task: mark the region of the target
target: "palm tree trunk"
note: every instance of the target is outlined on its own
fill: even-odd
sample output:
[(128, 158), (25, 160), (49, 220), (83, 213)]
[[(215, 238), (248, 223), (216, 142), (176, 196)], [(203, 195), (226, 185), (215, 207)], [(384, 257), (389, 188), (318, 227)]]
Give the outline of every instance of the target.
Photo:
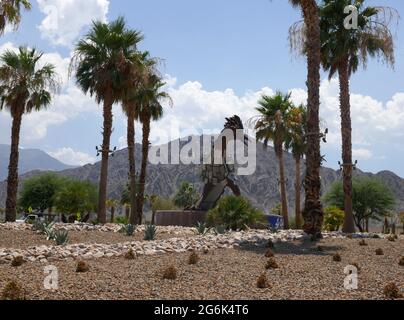
[(349, 81), (348, 62), (348, 58), (345, 58), (339, 67), (340, 97), (341, 126), (342, 142), (343, 175), (344, 203), (345, 216), (343, 228), (343, 232), (348, 233), (355, 233), (355, 227), (353, 215), (352, 194), (352, 173), (353, 169), (352, 148), (352, 129), (350, 108), (350, 96)]
[(134, 116), (132, 113), (128, 115), (127, 132), (128, 151), (129, 163), (130, 187), (130, 200), (132, 211), (131, 209), (130, 222), (133, 225), (141, 224), (137, 216), (137, 201), (136, 197), (137, 187), (136, 174), (135, 151), (135, 121)]
[(282, 204), (282, 214), (284, 221), (284, 229), (289, 229), (289, 228), (288, 205), (286, 187), (285, 174), (284, 161), (282, 145), (281, 146), (277, 146), (277, 151), (279, 163), (280, 177), (281, 200)]
[(107, 193), (108, 173), (108, 169), (110, 149), (110, 141), (112, 130), (112, 125), (113, 119), (112, 108), (113, 102), (110, 94), (108, 94), (104, 101), (103, 114), (104, 121), (103, 126), (103, 135), (102, 154), (101, 167), (99, 187), (99, 194), (98, 215), (98, 219), (101, 224), (105, 224), (107, 222), (106, 207)]
[(19, 153), (19, 145), (20, 133), (22, 118), (22, 113), (17, 113), (13, 115), (12, 129), (11, 140), (11, 146), (9, 164), (8, 170), (7, 189), (6, 212), (6, 222), (15, 222), (17, 214), (17, 204), (18, 182), (18, 175)]
[(320, 123), (319, 118), (320, 96), (320, 74), (321, 54), (320, 23), (317, 4), (315, 0), (301, 0), (301, 6), (307, 30), (307, 42), (308, 78), (307, 82), (308, 90), (308, 114), (307, 127), (308, 133), (307, 140), (308, 148), (306, 162), (305, 194), (306, 196), (303, 216), (305, 223), (303, 228), (306, 233), (312, 235), (314, 239), (321, 238), (321, 233), (324, 216), (323, 209), (320, 198), (321, 192), (321, 188), (320, 169), (322, 161), (320, 150)]
[(143, 126), (142, 149), (142, 162), (139, 182), (140, 188), (139, 186), (138, 203), (138, 208), (137, 206), (138, 214), (138, 218), (142, 223), (143, 214), (144, 196), (145, 192), (146, 174), (148, 160), (149, 150), (150, 123), (151, 119), (149, 117), (142, 122)]
[(111, 223), (114, 223), (115, 219), (115, 208), (113, 205), (111, 208)]
[(301, 205), (301, 157), (296, 155), (295, 160), (295, 168), (296, 166), (295, 173), (295, 214), (296, 228), (300, 230), (302, 227)]

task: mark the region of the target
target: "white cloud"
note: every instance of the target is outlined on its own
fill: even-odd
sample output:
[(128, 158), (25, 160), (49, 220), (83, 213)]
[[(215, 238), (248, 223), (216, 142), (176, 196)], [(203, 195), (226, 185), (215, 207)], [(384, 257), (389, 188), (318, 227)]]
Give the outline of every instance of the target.
[(51, 156), (66, 164), (70, 165), (81, 166), (91, 163), (91, 164), (95, 162), (96, 161), (94, 157), (92, 157), (86, 153), (76, 151), (69, 147), (65, 147), (49, 153)]
[(56, 45), (71, 46), (85, 27), (91, 24), (92, 20), (97, 20), (106, 21), (109, 7), (109, 0), (37, 0), (41, 12), (45, 14), (45, 18), (41, 23), (39, 27), (42, 37), (49, 40)]
[(354, 149), (352, 150), (353, 154), (353, 157), (358, 160), (368, 160), (372, 158), (373, 156), (372, 152), (370, 150), (366, 149)]

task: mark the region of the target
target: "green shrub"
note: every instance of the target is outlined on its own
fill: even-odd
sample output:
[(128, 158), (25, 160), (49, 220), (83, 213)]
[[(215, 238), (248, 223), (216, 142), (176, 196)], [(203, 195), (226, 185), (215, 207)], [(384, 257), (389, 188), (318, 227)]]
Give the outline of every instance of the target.
[(129, 220), (128, 218), (124, 216), (119, 216), (121, 217), (116, 217), (115, 219), (115, 223), (120, 224), (126, 225), (129, 224)]
[(198, 191), (194, 188), (194, 186), (187, 182), (183, 182), (175, 195), (173, 201), (176, 206), (183, 208), (188, 208), (195, 204), (198, 201), (199, 197)]
[(244, 230), (252, 226), (257, 225), (265, 222), (265, 217), (263, 212), (257, 209), (252, 207), (250, 203), (243, 197), (230, 196), (226, 196), (220, 200), (216, 208), (212, 209), (208, 214), (208, 220), (209, 224), (216, 225), (224, 225), (227, 229), (236, 230)]
[(345, 213), (340, 209), (336, 206), (329, 206), (331, 207), (327, 207), (324, 211), (324, 229), (328, 231), (338, 231), (344, 221), (344, 217)]

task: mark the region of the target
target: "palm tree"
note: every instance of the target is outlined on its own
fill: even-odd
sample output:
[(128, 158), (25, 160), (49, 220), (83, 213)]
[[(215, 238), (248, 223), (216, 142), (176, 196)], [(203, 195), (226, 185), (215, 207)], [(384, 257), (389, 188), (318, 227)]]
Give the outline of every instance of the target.
[(110, 209), (111, 215), (110, 223), (114, 223), (115, 219), (115, 211), (117, 206), (119, 202), (117, 200), (113, 199), (109, 199), (108, 201), (107, 199), (106, 206)]
[(139, 74), (143, 74), (142, 78), (132, 81), (126, 89), (125, 94), (122, 100), (122, 105), (123, 111), (127, 117), (127, 136), (128, 150), (129, 176), (130, 180), (129, 183), (130, 201), (132, 212), (130, 219), (131, 225), (140, 224), (137, 207), (137, 195), (139, 190), (138, 181), (138, 176), (136, 171), (135, 152), (135, 124), (136, 116), (139, 112), (140, 106), (142, 102), (140, 93), (149, 75), (155, 64), (155, 60), (150, 58), (148, 52), (139, 53), (139, 59), (138, 63), (132, 66), (138, 70), (134, 70)]
[(57, 91), (58, 85), (58, 78), (55, 71), (55, 67), (51, 64), (46, 64), (39, 68), (40, 60), (43, 54), (33, 49), (29, 49), (25, 47), (20, 47), (18, 52), (7, 51), (0, 56), (0, 110), (4, 108), (10, 111), (12, 119), (11, 148), (7, 184), (6, 221), (11, 222), (16, 221), (16, 210), (18, 182), (19, 143), (21, 124), (23, 115), (35, 111), (39, 111), (49, 106), (51, 102), (51, 93)]
[[(330, 80), (337, 72), (339, 77), (340, 89), (341, 128), (342, 138), (343, 180), (345, 200), (345, 218), (343, 231), (347, 233), (355, 233), (355, 227), (352, 203), (352, 175), (354, 165), (352, 155), (352, 131), (350, 105), (350, 76), (357, 71), (361, 62), (365, 68), (369, 57), (380, 57), (389, 65), (394, 66), (394, 45), (393, 36), (389, 28), (390, 23), (394, 20), (396, 12), (392, 8), (372, 7), (364, 7), (365, 1), (342, 0), (336, 1), (326, 0), (320, 7), (321, 46), (322, 62), (324, 69), (328, 71)], [(353, 4), (358, 10), (358, 28), (346, 29), (344, 22), (344, 8)]]
[(26, 0), (2, 0), (0, 3), (0, 36), (4, 33), (7, 23), (13, 25), (16, 30), (21, 20), (21, 5), (27, 10), (31, 10), (31, 5), (30, 1)]
[(133, 82), (133, 77), (138, 77), (134, 72), (133, 64), (138, 62), (137, 44), (141, 41), (143, 37), (138, 31), (128, 29), (125, 20), (121, 17), (111, 23), (93, 22), (93, 26), (90, 32), (76, 45), (74, 57), (73, 56), (71, 67), (75, 69), (76, 81), (80, 88), (86, 93), (90, 93), (91, 96), (95, 96), (97, 103), (103, 102), (103, 142), (100, 151), (102, 155), (99, 192), (98, 220), (102, 223), (106, 223), (106, 206), (109, 156), (111, 152), (110, 147), (110, 139), (112, 131), (112, 124), (113, 120), (112, 107), (114, 103), (121, 101), (129, 82)]
[(149, 138), (150, 136), (150, 131), (151, 121), (157, 121), (162, 118), (164, 110), (161, 102), (167, 99), (172, 106), (172, 102), (171, 98), (167, 92), (162, 91), (162, 88), (167, 84), (155, 73), (151, 73), (144, 85), (139, 92), (139, 97), (140, 107), (137, 111), (136, 115), (136, 119), (142, 123), (142, 161), (139, 179), (139, 191), (137, 197), (137, 211), (138, 219), (141, 224), (143, 217), (143, 207), (145, 199), (145, 189), (148, 159), (150, 144)]
[(297, 229), (302, 229), (301, 201), (301, 161), (305, 155), (307, 151), (306, 134), (306, 128), (307, 108), (302, 105), (298, 107), (293, 106), (288, 115), (288, 133), (286, 137), (285, 146), (285, 150), (291, 150), (293, 156), (295, 161), (295, 209), (296, 225)]
[(259, 107), (255, 109), (260, 113), (256, 118), (251, 119), (254, 125), (257, 140), (262, 141), (266, 147), (270, 141), (273, 141), (275, 152), (279, 161), (280, 183), (282, 206), (282, 213), (284, 220), (284, 228), (289, 229), (288, 207), (285, 176), (284, 159), (284, 145), (288, 130), (288, 114), (292, 106), (290, 99), (290, 94), (282, 94), (281, 92), (277, 92), (273, 97), (263, 95), (259, 102)]
[(320, 26), (319, 9), (316, 0), (290, 0), (292, 5), (301, 9), (305, 25), (304, 51), (307, 57), (308, 79), (307, 77), (308, 94), (307, 111), (308, 109), (307, 122), (307, 143), (306, 166), (306, 177), (304, 182), (306, 199), (303, 212), (303, 216), (305, 223), (303, 228), (306, 233), (312, 235), (314, 239), (321, 238), (321, 232), (323, 223), (324, 215), (321, 199), (321, 187), (320, 170), (322, 162), (322, 157), (320, 151), (320, 142), (321, 138), (319, 113), (320, 103), (320, 79), (321, 57), (321, 47)]

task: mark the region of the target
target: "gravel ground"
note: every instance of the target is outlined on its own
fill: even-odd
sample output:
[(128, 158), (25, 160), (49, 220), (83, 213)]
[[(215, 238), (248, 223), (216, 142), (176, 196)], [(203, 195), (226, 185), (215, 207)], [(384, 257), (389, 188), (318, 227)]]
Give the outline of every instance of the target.
[[(69, 231), (69, 244), (108, 244), (121, 243), (135, 241), (143, 241), (144, 233), (142, 232), (136, 232), (133, 236), (129, 237), (121, 233), (93, 231)], [(14, 230), (2, 229), (0, 232), (0, 248), (26, 249), (33, 246), (47, 245), (48, 246), (53, 245), (53, 241), (47, 241), (45, 235), (40, 235), (30, 230)], [(179, 238), (186, 237), (183, 235), (173, 235), (165, 233), (158, 233), (156, 239), (157, 240), (163, 240), (175, 237)]]
[[(145, 299), (172, 299), (176, 300), (197, 299), (201, 300), (210, 299), (320, 299), (384, 299), (383, 290), (386, 284), (395, 282), (402, 291), (404, 287), (404, 267), (397, 264), (404, 251), (404, 239), (393, 242), (383, 239), (367, 239), (368, 246), (359, 246), (358, 240), (348, 239), (326, 239), (317, 244), (305, 241), (277, 244), (274, 250), (279, 269), (265, 271), (265, 264), (268, 259), (264, 257), (265, 250), (254, 247), (244, 247), (240, 249), (216, 250), (207, 254), (200, 253), (201, 259), (197, 265), (188, 265), (189, 253), (154, 256), (141, 256), (132, 261), (121, 258), (105, 258), (89, 261), (90, 271), (86, 273), (76, 273), (76, 261), (61, 261), (53, 263), (59, 270), (59, 290), (54, 292), (43, 290), (44, 271), (44, 265), (36, 263), (26, 263), (19, 267), (12, 267), (8, 265), (0, 265), (0, 290), (4, 287), (8, 280), (15, 280), (23, 285), (27, 293), (27, 299), (128, 299), (136, 300)], [(359, 291), (346, 291), (343, 286), (345, 276), (343, 270), (349, 263), (358, 263), (361, 269), (359, 275)], [(162, 280), (163, 270), (172, 265), (178, 269), (178, 280)], [(272, 288), (258, 289), (256, 285), (257, 277), (265, 272)], [(342, 262), (333, 262), (332, 255), (337, 252), (342, 256)], [(375, 251), (378, 247), (384, 250), (384, 256), (376, 256)], [(317, 249), (317, 245), (322, 246), (322, 251)]]

